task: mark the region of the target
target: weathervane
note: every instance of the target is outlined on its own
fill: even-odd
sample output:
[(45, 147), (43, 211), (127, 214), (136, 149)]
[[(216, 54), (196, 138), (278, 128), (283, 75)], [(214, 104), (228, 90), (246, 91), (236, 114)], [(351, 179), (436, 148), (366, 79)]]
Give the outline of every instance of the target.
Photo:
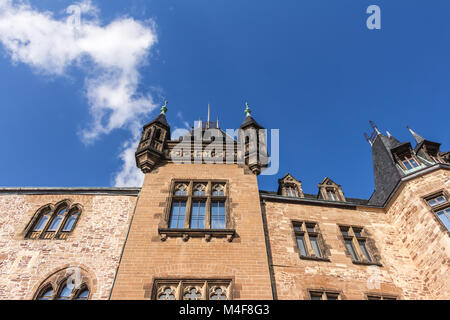
[(168, 106), (168, 101), (165, 101), (165, 104), (161, 107), (160, 111), (161, 109), (161, 114), (166, 115), (164, 114), (168, 111), (167, 104)]
[(248, 102), (245, 103), (246, 109), (243, 111), (245, 112), (247, 117), (251, 115), (251, 108), (250, 110)]

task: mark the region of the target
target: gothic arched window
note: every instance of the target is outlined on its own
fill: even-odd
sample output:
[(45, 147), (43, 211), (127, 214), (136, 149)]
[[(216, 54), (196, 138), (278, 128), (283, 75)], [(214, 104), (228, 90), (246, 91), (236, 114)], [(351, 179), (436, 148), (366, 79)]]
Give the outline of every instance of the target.
[(212, 196), (225, 196), (225, 186), (222, 184), (216, 184), (218, 185), (214, 185), (212, 189)]
[(67, 232), (69, 232), (73, 230), (75, 224), (79, 217), (80, 213), (78, 210), (74, 210), (74, 211), (70, 213), (66, 221), (62, 230), (62, 231)]
[(204, 184), (199, 184), (195, 186), (193, 190), (193, 195), (196, 196), (205, 196), (206, 192), (206, 188)]
[(174, 196), (186, 196), (187, 194), (187, 185), (185, 184), (179, 184), (175, 186)]
[(78, 204), (72, 204), (70, 200), (65, 200), (54, 205), (52, 204), (48, 204), (37, 211), (30, 222), (25, 231), (26, 238), (31, 239), (66, 239), (70, 232), (72, 232), (81, 214), (81, 206)]
[(57, 212), (50, 225), (48, 229), (48, 231), (57, 231), (61, 223), (65, 216), (67, 208), (65, 207), (61, 207)]
[(87, 300), (91, 297), (90, 284), (91, 282), (86, 273), (83, 269), (76, 267), (71, 267), (59, 271), (47, 278), (40, 286), (34, 298), (36, 300)]

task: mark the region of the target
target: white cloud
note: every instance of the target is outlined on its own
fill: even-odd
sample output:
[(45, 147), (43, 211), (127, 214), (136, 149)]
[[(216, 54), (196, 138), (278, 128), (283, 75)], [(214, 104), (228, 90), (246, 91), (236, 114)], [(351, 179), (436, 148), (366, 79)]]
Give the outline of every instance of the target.
[[(157, 42), (156, 32), (152, 21), (142, 22), (126, 17), (117, 19), (106, 25), (101, 25), (98, 18), (99, 10), (88, 0), (71, 5), (66, 11), (72, 15), (59, 20), (50, 12), (38, 11), (25, 1), (0, 0), (0, 41), (13, 62), (27, 64), (37, 72), (49, 75), (65, 76), (69, 67), (76, 66), (85, 72), (85, 91), (93, 121), (81, 131), (81, 138), (86, 143), (92, 143), (103, 134), (107, 134), (118, 128), (127, 128), (134, 132), (139, 121), (157, 107), (150, 95), (145, 95), (138, 92), (140, 77), (139, 69), (146, 61), (151, 49)], [(131, 141), (125, 143), (123, 152), (120, 156), (124, 162), (122, 170), (116, 177), (116, 185), (141, 182), (137, 169), (130, 166), (131, 149), (136, 143), (136, 137)], [(82, 14), (81, 19), (76, 20), (78, 12)], [(78, 26), (77, 21), (81, 22)]]
[(122, 152), (120, 156), (121, 160), (123, 161), (123, 165), (120, 171), (116, 174), (114, 182), (115, 186), (126, 187), (131, 187), (142, 186), (144, 175), (136, 166), (135, 153), (137, 149), (139, 142), (139, 136), (140, 132), (138, 127), (136, 125), (136, 130), (134, 130), (134, 138), (131, 140), (124, 143), (122, 147)]

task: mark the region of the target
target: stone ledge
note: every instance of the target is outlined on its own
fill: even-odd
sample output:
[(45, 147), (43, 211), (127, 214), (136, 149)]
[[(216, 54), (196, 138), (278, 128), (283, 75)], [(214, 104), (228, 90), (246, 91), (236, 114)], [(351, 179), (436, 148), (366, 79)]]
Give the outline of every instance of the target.
[(235, 237), (236, 233), (234, 229), (179, 229), (163, 228), (159, 228), (158, 231), (161, 241), (166, 241), (168, 237), (182, 237), (184, 241), (188, 241), (192, 237), (205, 238), (206, 241), (210, 241), (212, 237), (221, 238), (227, 238), (228, 242), (232, 242), (234, 237)]

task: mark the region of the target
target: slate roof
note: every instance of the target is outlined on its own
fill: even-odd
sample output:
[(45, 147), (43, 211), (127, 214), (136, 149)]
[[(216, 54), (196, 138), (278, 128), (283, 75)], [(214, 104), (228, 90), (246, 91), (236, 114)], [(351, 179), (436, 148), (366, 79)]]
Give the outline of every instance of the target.
[(247, 116), (244, 120), (240, 127), (241, 129), (247, 127), (251, 125), (253, 125), (258, 128), (261, 129), (263, 129), (263, 127), (258, 124), (251, 116)]

